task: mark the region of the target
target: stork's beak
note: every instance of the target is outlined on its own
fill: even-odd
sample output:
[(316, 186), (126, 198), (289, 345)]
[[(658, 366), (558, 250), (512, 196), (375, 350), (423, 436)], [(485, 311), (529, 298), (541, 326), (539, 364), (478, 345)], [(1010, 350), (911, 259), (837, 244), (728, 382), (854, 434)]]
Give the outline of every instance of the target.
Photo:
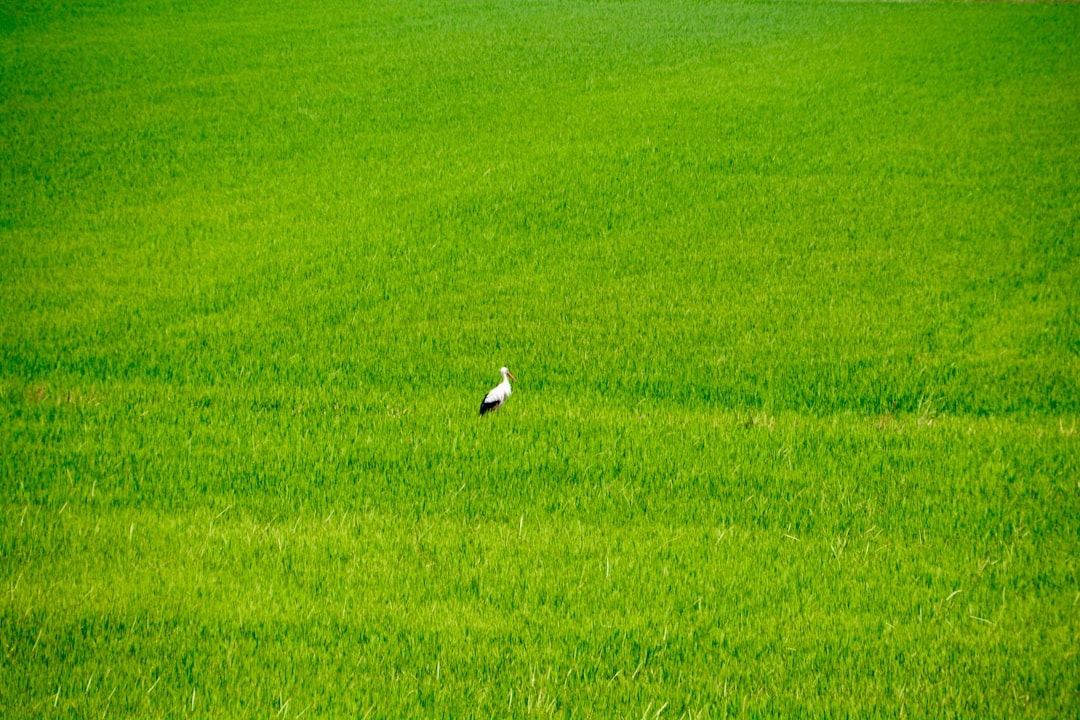
[(517, 379), (508, 369), (507, 374), (508, 376), (516, 382), (518, 380)]

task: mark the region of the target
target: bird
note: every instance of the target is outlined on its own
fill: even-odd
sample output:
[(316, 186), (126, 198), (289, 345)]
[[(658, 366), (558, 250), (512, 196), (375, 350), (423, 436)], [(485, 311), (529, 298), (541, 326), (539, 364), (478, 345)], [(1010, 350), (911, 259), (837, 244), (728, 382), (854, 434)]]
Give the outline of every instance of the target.
[(512, 392), (510, 381), (512, 379), (516, 381), (516, 377), (509, 371), (507, 367), (502, 367), (500, 371), (504, 380), (488, 393), (484, 398), (480, 407), (479, 415), (482, 416), (488, 412), (496, 410), (503, 405)]

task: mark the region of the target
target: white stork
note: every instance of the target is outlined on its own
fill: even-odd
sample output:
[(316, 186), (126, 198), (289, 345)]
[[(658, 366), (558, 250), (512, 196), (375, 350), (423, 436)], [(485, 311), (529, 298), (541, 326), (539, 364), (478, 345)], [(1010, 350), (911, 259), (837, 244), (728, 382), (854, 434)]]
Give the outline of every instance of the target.
[(488, 393), (483, 400), (478, 413), (482, 416), (488, 412), (496, 410), (503, 405), (512, 392), (510, 381), (512, 379), (516, 381), (516, 377), (505, 367), (501, 367), (500, 371), (504, 380)]

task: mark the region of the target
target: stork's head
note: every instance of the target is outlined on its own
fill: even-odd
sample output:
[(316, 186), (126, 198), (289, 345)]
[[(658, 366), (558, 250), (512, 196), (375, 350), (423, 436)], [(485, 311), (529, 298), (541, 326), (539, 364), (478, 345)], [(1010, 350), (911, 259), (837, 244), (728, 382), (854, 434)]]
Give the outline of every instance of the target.
[(505, 380), (508, 377), (516, 381), (516, 377), (509, 371), (507, 367), (501, 367), (500, 371)]

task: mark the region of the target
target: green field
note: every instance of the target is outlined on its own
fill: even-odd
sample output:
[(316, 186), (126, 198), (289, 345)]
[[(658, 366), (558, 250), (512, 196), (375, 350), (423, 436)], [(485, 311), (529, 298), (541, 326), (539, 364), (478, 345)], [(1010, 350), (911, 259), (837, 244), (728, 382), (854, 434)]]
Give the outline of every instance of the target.
[[(1012, 4), (531, 0), (12, 1), (0, 12), (0, 717), (480, 717), (649, 718), (791, 717), (1065, 718), (1080, 712), (1080, 4)], [(481, 420), (476, 411), (504, 364), (519, 378), (507, 406)]]

